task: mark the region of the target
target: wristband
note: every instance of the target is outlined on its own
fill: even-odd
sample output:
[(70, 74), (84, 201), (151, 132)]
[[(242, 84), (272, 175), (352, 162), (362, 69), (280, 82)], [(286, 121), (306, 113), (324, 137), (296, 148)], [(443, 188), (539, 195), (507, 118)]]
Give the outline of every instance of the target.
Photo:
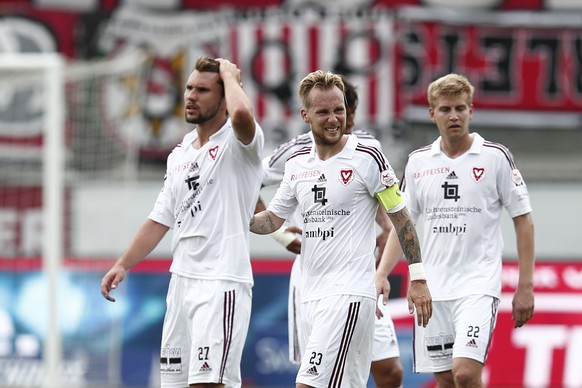
[(414, 263), (409, 265), (409, 267), (410, 281), (421, 280), (426, 280), (426, 275), (424, 270), (423, 263)]
[(291, 232), (287, 231), (285, 226), (283, 226), (271, 234), (270, 234), (272, 238), (282, 245), (282, 246), (286, 248), (287, 246), (297, 238), (295, 234)]

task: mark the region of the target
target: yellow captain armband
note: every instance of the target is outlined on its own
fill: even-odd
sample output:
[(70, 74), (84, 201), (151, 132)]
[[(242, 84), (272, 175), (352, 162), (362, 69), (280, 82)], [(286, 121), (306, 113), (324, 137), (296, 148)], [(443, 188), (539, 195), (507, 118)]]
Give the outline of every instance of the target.
[(393, 184), (393, 185), (376, 194), (375, 196), (378, 202), (382, 205), (384, 209), (388, 212), (395, 208), (400, 207), (399, 205), (403, 204), (404, 199), (401, 193), (397, 184)]

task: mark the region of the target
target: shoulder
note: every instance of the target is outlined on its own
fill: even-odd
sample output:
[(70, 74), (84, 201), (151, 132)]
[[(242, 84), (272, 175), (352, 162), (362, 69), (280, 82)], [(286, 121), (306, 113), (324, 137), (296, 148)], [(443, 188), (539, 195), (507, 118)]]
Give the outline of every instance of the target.
[(355, 148), (354, 156), (360, 158), (366, 159), (373, 163), (377, 165), (380, 171), (384, 171), (390, 168), (390, 167), (386, 159), (381, 150), (377, 147), (373, 146), (365, 145), (360, 142), (358, 142)]
[(305, 146), (298, 149), (294, 152), (292, 153), (288, 159), (288, 161), (294, 160), (298, 160), (300, 158), (310, 154), (311, 152), (311, 146)]
[(268, 159), (268, 165), (271, 166), (278, 161), (285, 161), (292, 155), (299, 150), (312, 144), (312, 139), (309, 133), (304, 133), (293, 138), (282, 144), (276, 148)]
[(415, 149), (409, 153), (408, 157), (409, 159), (418, 158), (422, 157), (429, 156), (432, 148), (432, 144), (428, 144), (423, 146), (422, 146)]
[(372, 139), (376, 140), (376, 138), (370, 133), (364, 130), (359, 129), (355, 129), (352, 133), (354, 135), (359, 139)]
[(376, 148), (381, 149), (381, 144), (373, 135), (368, 132), (361, 130), (355, 130), (351, 133), (357, 137), (359, 143), (363, 144), (364, 145), (376, 147)]
[(511, 152), (507, 147), (500, 143), (492, 142), (484, 139), (483, 144), (482, 152), (484, 153), (491, 154), (507, 162), (511, 167), (513, 169), (517, 168), (515, 163), (514, 158)]

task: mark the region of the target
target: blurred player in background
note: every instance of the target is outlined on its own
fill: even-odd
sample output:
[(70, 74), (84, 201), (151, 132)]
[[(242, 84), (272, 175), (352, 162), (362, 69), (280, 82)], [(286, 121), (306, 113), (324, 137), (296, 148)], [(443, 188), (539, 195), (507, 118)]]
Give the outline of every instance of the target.
[[(401, 386), (403, 371), (399, 357), (400, 353), (394, 325), (386, 307), (383, 303), (379, 306), (382, 312), (382, 317), (376, 320), (371, 372), (376, 385), (381, 388), (396, 387)], [(270, 235), (288, 250), (297, 255), (293, 263), (290, 277), (288, 309), (288, 324), (289, 358), (292, 363), (299, 364), (303, 353), (299, 347), (298, 334), (299, 327), (298, 323), (300, 311), (299, 306), (300, 268), (301, 230), (294, 225), (302, 225), (301, 215), (296, 211), (291, 218), (290, 226), (286, 224)], [(304, 147), (313, 145), (313, 135), (310, 131), (292, 139), (278, 147), (270, 156), (263, 159), (265, 174), (263, 181), (263, 186), (279, 185), (283, 179), (285, 163), (293, 153)], [(374, 147), (381, 150), (381, 143), (367, 132), (359, 129), (354, 129), (356, 112), (358, 104), (358, 94), (355, 86), (346, 77), (341, 76), (345, 88), (346, 116), (346, 134), (353, 134), (358, 138), (358, 142), (364, 145)], [(376, 216), (376, 221), (381, 230), (376, 239), (377, 261), (380, 258), (392, 226), (390, 220), (383, 209), (379, 207)], [(265, 204), (259, 199), (256, 212), (265, 210)]]
[(224, 59), (200, 58), (188, 79), (184, 95), (186, 122), (197, 125), (169, 155), (164, 185), (149, 217), (140, 228), (129, 246), (102, 280), (101, 291), (106, 300), (116, 301), (110, 294), (125, 277), (128, 270), (141, 261), (156, 247), (169, 229), (173, 229), (171, 276), (167, 299), (167, 309), (163, 327), (161, 350), (161, 387), (241, 387), (240, 362), (250, 320), (253, 279), (250, 263), (249, 236), (249, 222), (258, 197), (262, 177), (261, 154), (264, 142), (263, 131), (254, 119), (253, 110), (240, 82), (240, 71), (236, 65)]
[[(414, 222), (418, 221), (423, 225), (424, 235), (422, 248), (427, 276), (434, 302), (434, 316), (426, 327), (418, 327), (414, 334), (414, 371), (420, 373), (433, 373), (440, 387), (483, 387), (482, 372), (491, 340), (497, 316), (501, 291), (501, 276), (503, 243), (500, 225), (501, 210), (505, 207), (514, 222), (519, 258), (519, 281), (513, 300), (512, 316), (516, 327), (521, 327), (533, 316), (534, 308), (533, 273), (534, 267), (534, 229), (528, 191), (510, 151), (503, 145), (484, 140), (478, 133), (470, 133), (469, 125), (473, 112), (472, 104), (474, 89), (465, 76), (449, 74), (431, 83), (428, 88), (429, 111), (431, 120), (438, 128), (440, 136), (431, 144), (413, 151), (409, 156), (401, 186)], [(385, 276), (402, 255), (397, 241), (390, 237), (378, 270), (378, 276)]]
[[(308, 75), (301, 81), (299, 92), (302, 103), (301, 116), (311, 129), (312, 141), (293, 154), (286, 162), (284, 175), (278, 190), (267, 210), (256, 213), (251, 221), (251, 231), (260, 234), (272, 233), (283, 225), (284, 221), (297, 210), (302, 214), (301, 226), (303, 231), (301, 264), (301, 300), (298, 342), (301, 348), (301, 363), (296, 381), (297, 387), (363, 387), (367, 383), (371, 363), (377, 295), (375, 291), (374, 222), (379, 202), (387, 212), (408, 254), (412, 269), (422, 266), (418, 241), (397, 187), (397, 180), (385, 157), (378, 148), (361, 145), (355, 136), (346, 135), (346, 110), (344, 85), (340, 76), (319, 70)], [(426, 325), (431, 313), (431, 299), (425, 281), (417, 270), (414, 277), (415, 303), (420, 324)]]

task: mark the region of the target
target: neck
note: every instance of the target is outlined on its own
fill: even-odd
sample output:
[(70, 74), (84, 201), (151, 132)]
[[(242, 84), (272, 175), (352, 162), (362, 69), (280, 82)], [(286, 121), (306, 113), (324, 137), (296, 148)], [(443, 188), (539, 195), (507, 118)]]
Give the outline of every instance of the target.
[(348, 136), (342, 136), (342, 138), (336, 143), (332, 145), (326, 144), (319, 144), (317, 140), (315, 142), (315, 149), (318, 156), (320, 160), (327, 160), (338, 154), (338, 153), (342, 151), (348, 139)]
[(196, 130), (198, 135), (197, 139), (193, 143), (194, 148), (200, 148), (206, 144), (211, 136), (219, 131), (223, 127), (227, 120), (226, 116), (219, 121), (214, 119), (207, 121), (203, 123), (196, 124)]
[(467, 134), (457, 139), (453, 139), (442, 137), (440, 146), (443, 153), (449, 157), (453, 159), (462, 155), (469, 150), (472, 144), (473, 140), (472, 134), (467, 133)]

